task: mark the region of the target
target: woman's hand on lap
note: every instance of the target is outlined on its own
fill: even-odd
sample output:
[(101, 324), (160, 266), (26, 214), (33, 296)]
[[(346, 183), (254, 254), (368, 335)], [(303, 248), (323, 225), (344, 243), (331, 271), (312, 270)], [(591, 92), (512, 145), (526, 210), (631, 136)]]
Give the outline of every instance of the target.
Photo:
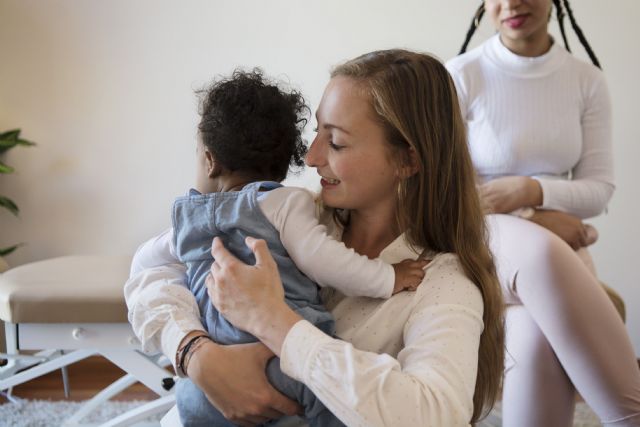
[(489, 181), (479, 186), (479, 191), (481, 200), (485, 213), (509, 213), (519, 208), (532, 206), (534, 207), (542, 204), (542, 190), (539, 183), (535, 180), (529, 177), (523, 176), (506, 176)]
[(230, 421), (242, 426), (253, 426), (287, 415), (293, 415), (301, 411), (299, 405), (278, 392), (268, 381), (265, 372), (266, 365), (269, 359), (273, 357), (273, 353), (261, 343), (254, 343), (223, 346), (208, 341), (192, 355), (187, 371), (189, 377), (205, 394), (211, 403)]
[[(530, 220), (543, 227), (551, 231), (562, 239), (567, 243), (575, 250), (579, 249), (595, 242), (597, 238), (597, 232), (589, 230), (593, 227), (583, 223), (581, 219), (570, 214), (559, 211), (547, 210), (536, 210), (533, 216)], [(595, 232), (595, 238), (592, 236)]]

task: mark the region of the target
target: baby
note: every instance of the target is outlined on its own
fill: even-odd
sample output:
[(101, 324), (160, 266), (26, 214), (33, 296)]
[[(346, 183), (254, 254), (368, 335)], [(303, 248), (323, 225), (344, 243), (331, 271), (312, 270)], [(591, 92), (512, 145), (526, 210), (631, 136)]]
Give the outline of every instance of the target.
[[(278, 183), (285, 178), (290, 166), (302, 166), (306, 148), (302, 135), (308, 109), (299, 93), (285, 91), (266, 81), (259, 69), (251, 72), (235, 71), (230, 78), (217, 81), (204, 93), (197, 149), (197, 189), (176, 200), (173, 210), (173, 244), (177, 256), (187, 267), (188, 285), (198, 302), (203, 323), (212, 339), (218, 344), (237, 344), (257, 341), (254, 337), (234, 327), (211, 305), (205, 282), (212, 263), (211, 244), (214, 237), (219, 236), (231, 252), (246, 263), (256, 263), (252, 253), (244, 242), (247, 236), (265, 239), (277, 264), (284, 288), (286, 302), (303, 317), (330, 335), (334, 334), (334, 322), (329, 312), (323, 307), (318, 286), (330, 286), (347, 295), (386, 298), (403, 290), (415, 290), (424, 276), (422, 261), (408, 260), (392, 265), (360, 255), (329, 235), (324, 225), (319, 224), (314, 194), (302, 188), (284, 187)], [(284, 375), (279, 368), (279, 360), (271, 359), (267, 369), (268, 378), (276, 388), (301, 404), (311, 425), (333, 426), (342, 424), (304, 385)], [(190, 380), (184, 379), (177, 383), (177, 403), (182, 423), (186, 426), (231, 425)]]

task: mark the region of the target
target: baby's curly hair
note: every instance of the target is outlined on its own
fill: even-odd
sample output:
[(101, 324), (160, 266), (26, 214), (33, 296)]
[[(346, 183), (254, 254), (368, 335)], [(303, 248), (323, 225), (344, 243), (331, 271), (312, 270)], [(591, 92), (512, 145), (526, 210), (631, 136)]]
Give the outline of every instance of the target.
[(215, 81), (207, 88), (197, 92), (202, 98), (200, 108), (201, 120), (198, 127), (202, 142), (214, 156), (215, 160), (230, 171), (240, 171), (255, 179), (281, 181), (285, 178), (290, 167), (300, 167), (304, 165), (304, 157), (307, 151), (306, 142), (302, 137), (302, 132), (307, 123), (307, 118), (310, 110), (301, 94), (294, 90), (286, 91), (266, 79), (258, 67), (249, 72), (236, 69), (230, 77)]

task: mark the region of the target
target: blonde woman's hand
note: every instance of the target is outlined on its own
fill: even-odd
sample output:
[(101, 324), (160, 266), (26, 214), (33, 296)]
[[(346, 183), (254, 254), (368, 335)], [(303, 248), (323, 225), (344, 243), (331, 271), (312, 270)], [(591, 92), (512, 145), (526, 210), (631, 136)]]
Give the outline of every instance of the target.
[(265, 372), (267, 361), (273, 357), (273, 353), (261, 343), (254, 343), (222, 346), (208, 341), (191, 356), (187, 370), (188, 376), (204, 393), (210, 402), (230, 421), (241, 426), (253, 426), (262, 424), (270, 420), (300, 413), (302, 408), (295, 402), (278, 392), (268, 381)]
[(531, 206), (538, 206), (542, 204), (542, 190), (538, 181), (526, 176), (506, 176), (489, 181), (479, 186), (479, 192), (481, 203), (485, 213), (509, 213), (519, 208)]
[(215, 260), (211, 268), (211, 273), (207, 278), (206, 283), (209, 295), (213, 304), (220, 313), (237, 328), (252, 334), (269, 347), (276, 355), (280, 354), (281, 346), (288, 331), (301, 317), (290, 309), (284, 298), (284, 291), (277, 266), (264, 240), (249, 237), (244, 241), (254, 254), (256, 261), (255, 265), (248, 265), (239, 260), (226, 249), (219, 238), (215, 238), (212, 245), (212, 254)]

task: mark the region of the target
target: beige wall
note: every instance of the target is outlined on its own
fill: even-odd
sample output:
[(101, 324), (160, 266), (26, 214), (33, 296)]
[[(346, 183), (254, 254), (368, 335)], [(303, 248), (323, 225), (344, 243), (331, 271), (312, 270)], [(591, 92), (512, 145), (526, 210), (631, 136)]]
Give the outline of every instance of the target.
[[(59, 255), (83, 253), (133, 253), (138, 243), (169, 225), (169, 211), (173, 197), (184, 192), (192, 182), (196, 108), (194, 90), (218, 74), (226, 74), (238, 65), (263, 67), (269, 74), (285, 78), (305, 93), (313, 106), (317, 105), (331, 65), (369, 50), (399, 46), (430, 51), (447, 60), (456, 53), (478, 1), (465, 0), (340, 0), (318, 1), (296, 0), (161, 1), (149, 0), (57, 0), (0, 0), (0, 130), (19, 125), (27, 137), (40, 143), (36, 148), (14, 150), (4, 159), (17, 167), (19, 174), (0, 178), (0, 194), (11, 195), (23, 210), (19, 220), (0, 211), (0, 246), (22, 241), (28, 244), (7, 259), (14, 265)], [(592, 249), (602, 278), (625, 296), (629, 310), (629, 331), (640, 354), (640, 294), (634, 245), (640, 238), (634, 219), (640, 210), (637, 186), (640, 131), (635, 100), (640, 98), (637, 18), (640, 14), (640, 3), (635, 0), (582, 0), (573, 4), (577, 17), (604, 66), (613, 97), (615, 120), (615, 157), (619, 187), (607, 215), (593, 221), (601, 231), (601, 241)], [(313, 187), (315, 180), (310, 173), (294, 181)], [(475, 44), (493, 32), (486, 22)], [(579, 56), (585, 57), (574, 36), (572, 45)]]

